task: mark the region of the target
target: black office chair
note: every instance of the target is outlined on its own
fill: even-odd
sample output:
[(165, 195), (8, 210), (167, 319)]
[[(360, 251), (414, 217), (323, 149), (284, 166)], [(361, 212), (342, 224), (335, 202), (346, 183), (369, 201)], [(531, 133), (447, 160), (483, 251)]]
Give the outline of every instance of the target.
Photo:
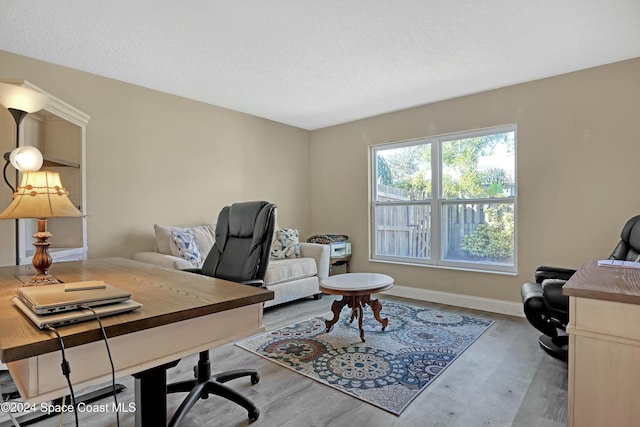
[[(276, 206), (266, 201), (237, 203), (226, 207), (220, 212), (217, 222), (215, 242), (201, 269), (191, 269), (187, 271), (255, 286), (262, 286), (268, 263), (275, 224), (275, 214)], [(209, 351), (200, 352), (198, 363), (194, 369), (195, 379), (167, 385), (167, 393), (190, 392), (172, 418), (169, 426), (177, 426), (199, 399), (206, 399), (211, 393), (228, 399), (244, 407), (248, 412), (248, 418), (254, 422), (259, 416), (259, 409), (249, 400), (234, 390), (223, 384), (230, 380), (244, 376), (249, 376), (252, 384), (259, 383), (259, 376), (256, 370), (250, 369), (237, 370), (211, 375)]]
[[(539, 339), (539, 346), (553, 357), (566, 361), (568, 353), (568, 337), (565, 331), (569, 320), (569, 298), (562, 294), (562, 287), (577, 270), (546, 266), (538, 266), (535, 273), (535, 282), (525, 283), (521, 289), (521, 296), (524, 308), (524, 313), (530, 324), (544, 334)], [(621, 239), (608, 259), (633, 261), (640, 262), (640, 214), (627, 221), (621, 232)]]

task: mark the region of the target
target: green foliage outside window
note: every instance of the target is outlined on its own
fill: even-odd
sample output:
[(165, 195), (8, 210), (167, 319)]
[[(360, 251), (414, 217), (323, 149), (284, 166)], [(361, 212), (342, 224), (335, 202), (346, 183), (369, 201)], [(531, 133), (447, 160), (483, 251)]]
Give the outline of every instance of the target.
[(514, 220), (513, 211), (510, 206), (498, 207), (493, 206), (486, 208), (485, 213), (487, 220), (485, 223), (478, 225), (474, 234), (468, 234), (463, 237), (462, 248), (470, 254), (487, 260), (498, 261), (513, 256), (514, 250)]
[[(449, 206), (460, 206), (462, 212), (470, 212), (471, 222), (464, 225), (464, 232), (459, 234), (463, 228), (462, 219), (447, 219), (445, 229), (441, 230), (443, 241), (447, 241), (447, 259), (476, 262), (508, 262), (513, 258), (515, 249), (514, 237), (515, 229), (513, 203), (491, 203), (488, 199), (511, 199), (514, 195), (514, 169), (515, 133), (510, 131), (502, 133), (439, 141), (440, 173), (441, 199), (454, 202)], [(432, 142), (422, 144), (401, 146), (378, 151), (376, 162), (378, 183), (391, 188), (401, 189), (404, 200), (428, 200), (433, 198), (432, 189), (433, 174), (432, 155)]]

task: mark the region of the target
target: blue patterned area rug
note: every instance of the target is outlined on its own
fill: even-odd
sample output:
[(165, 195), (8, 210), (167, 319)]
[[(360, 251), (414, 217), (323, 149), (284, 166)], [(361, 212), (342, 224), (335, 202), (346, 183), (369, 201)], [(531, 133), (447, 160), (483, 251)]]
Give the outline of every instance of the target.
[(360, 341), (357, 318), (350, 324), (350, 311), (346, 306), (342, 311), (340, 319), (327, 334), (324, 319), (331, 319), (333, 314), (310, 319), (238, 342), (238, 346), (396, 415), (400, 415), (411, 402), (494, 322), (490, 320), (393, 302), (382, 301), (381, 317), (386, 317), (390, 320), (385, 331), (381, 331), (381, 325), (374, 319), (372, 311), (368, 305), (364, 310), (365, 343)]

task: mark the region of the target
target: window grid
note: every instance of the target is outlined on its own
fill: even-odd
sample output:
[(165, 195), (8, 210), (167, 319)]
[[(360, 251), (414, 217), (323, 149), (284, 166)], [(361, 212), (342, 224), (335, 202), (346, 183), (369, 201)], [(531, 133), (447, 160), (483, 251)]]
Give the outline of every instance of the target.
[[(516, 188), (516, 125), (500, 127), (387, 144), (371, 147), (371, 207), (371, 255), (374, 260), (400, 263), (497, 272), (517, 272)], [(386, 174), (404, 169), (415, 174), (400, 183), (381, 184), (382, 168)], [(448, 183), (450, 193), (458, 187), (470, 192), (471, 196), (448, 198), (443, 195), (443, 183), (447, 178), (455, 184)], [(504, 168), (477, 167), (483, 161), (490, 161), (500, 149)], [(393, 153), (402, 153), (407, 148), (405, 163), (411, 163), (414, 168), (423, 168), (417, 173), (408, 166), (393, 160)], [(470, 177), (473, 184), (466, 187), (455, 181), (463, 181)], [(448, 144), (449, 152), (443, 153), (443, 144)], [(448, 169), (450, 177), (443, 177), (443, 170)], [(444, 156), (450, 164), (443, 168)], [(463, 162), (457, 171), (454, 164)], [(407, 186), (410, 181), (419, 188)], [(472, 159), (466, 162), (465, 155)], [(488, 198), (486, 192), (492, 193)]]

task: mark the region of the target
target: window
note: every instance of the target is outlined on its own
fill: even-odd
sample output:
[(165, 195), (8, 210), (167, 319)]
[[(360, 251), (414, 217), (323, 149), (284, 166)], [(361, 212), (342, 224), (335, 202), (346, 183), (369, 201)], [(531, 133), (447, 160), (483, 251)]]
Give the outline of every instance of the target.
[(372, 258), (376, 260), (457, 268), (505, 272), (516, 272), (516, 127), (512, 125), (501, 127), (395, 143), (371, 147), (372, 175)]

